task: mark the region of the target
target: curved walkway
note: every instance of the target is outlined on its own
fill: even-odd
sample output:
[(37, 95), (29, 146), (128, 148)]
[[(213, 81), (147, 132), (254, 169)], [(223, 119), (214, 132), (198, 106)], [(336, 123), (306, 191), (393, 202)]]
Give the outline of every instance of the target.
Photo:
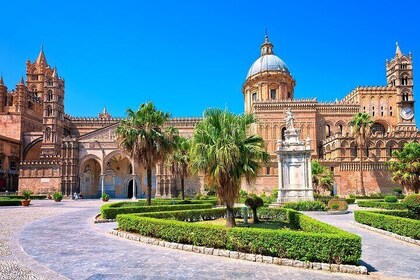
[(384, 277), (388, 277), (392, 276), (399, 279), (403, 278), (414, 279), (420, 279), (420, 246), (412, 244), (365, 229), (357, 226), (353, 224), (354, 220), (354, 216), (353, 211), (359, 209), (356, 205), (350, 205), (349, 209), (351, 213), (343, 215), (327, 215), (314, 212), (308, 213), (309, 216), (356, 234), (362, 237), (362, 260), (364, 265), (368, 267), (368, 270), (372, 276)]
[[(56, 275), (50, 274), (56, 272), (70, 279), (366, 279), (368, 276), (360, 276), (307, 270), (225, 258), (187, 252), (125, 240), (106, 233), (116, 224), (93, 224), (93, 216), (98, 213), (100, 202), (83, 200), (64, 202), (60, 209), (67, 209), (68, 213), (40, 219), (27, 225), (19, 236), (19, 242), (23, 249), (29, 255), (20, 259), (36, 273), (50, 279), (57, 279)], [(34, 261), (39, 266), (31, 266)], [(49, 205), (40, 208), (49, 209)]]

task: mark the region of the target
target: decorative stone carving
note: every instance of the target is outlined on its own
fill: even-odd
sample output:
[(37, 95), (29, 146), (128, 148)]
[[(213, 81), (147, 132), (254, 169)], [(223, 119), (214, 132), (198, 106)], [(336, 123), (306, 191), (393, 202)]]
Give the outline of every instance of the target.
[(300, 141), (300, 130), (294, 127), (294, 115), (290, 109), (286, 112), (285, 123), (286, 121), (285, 141), (277, 140), (278, 148), (275, 153), (278, 155), (279, 185), (277, 202), (272, 206), (279, 206), (288, 202), (295, 202), (303, 200), (313, 200), (313, 193), (311, 167), (311, 150), (310, 145), (311, 141), (309, 137), (304, 141)]

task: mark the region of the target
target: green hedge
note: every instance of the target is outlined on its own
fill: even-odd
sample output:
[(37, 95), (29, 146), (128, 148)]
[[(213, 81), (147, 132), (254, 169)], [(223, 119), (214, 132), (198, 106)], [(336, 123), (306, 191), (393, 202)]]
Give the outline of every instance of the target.
[(21, 200), (15, 199), (0, 199), (0, 206), (20, 206), (21, 204)]
[(354, 198), (347, 198), (345, 199), (348, 204), (354, 204), (356, 199)]
[(401, 203), (390, 203), (382, 201), (376, 200), (378, 201), (366, 200), (361, 200), (356, 202), (359, 207), (364, 207), (377, 208), (391, 210), (403, 210), (408, 208), (403, 204)]
[[(137, 214), (136, 215), (140, 216), (160, 219), (173, 220), (188, 222), (194, 222), (206, 220), (212, 220), (225, 217), (226, 213), (226, 208), (221, 208), (211, 209), (211, 206), (206, 209), (195, 209), (189, 210), (185, 208), (183, 210), (175, 211), (171, 211), (153, 212)], [(234, 213), (236, 217), (240, 218), (242, 213), (241, 212), (242, 209), (239, 207), (234, 207)]]
[(392, 232), (401, 235), (410, 237), (419, 240), (420, 238), (420, 220), (405, 218), (399, 216), (397, 217), (394, 212), (392, 215), (389, 211), (365, 211), (359, 210), (354, 212), (355, 221), (364, 224), (377, 228)]
[[(259, 212), (261, 216), (268, 215), (288, 220), (296, 226), (301, 231), (245, 228), (228, 228), (221, 226), (184, 222), (178, 220), (202, 220), (211, 217), (217, 218), (225, 215), (225, 208), (215, 208), (217, 209), (181, 211), (137, 214), (128, 214), (118, 215), (117, 220), (119, 229), (166, 240), (166, 241), (232, 250), (248, 253), (264, 254), (273, 256), (297, 259), (307, 261), (314, 261), (332, 263), (349, 263), (356, 264), (361, 256), (361, 237), (348, 233), (337, 228), (318, 221), (291, 209), (272, 209), (262, 208)], [(235, 208), (235, 214), (240, 215), (240, 208)]]
[(101, 207), (101, 215), (103, 219), (114, 219), (120, 214), (142, 213), (147, 212), (173, 211), (176, 210), (200, 209), (208, 209), (213, 207), (213, 205), (209, 203), (210, 204), (186, 204), (164, 205), (140, 206), (143, 204), (131, 204), (134, 205), (140, 205), (138, 206), (123, 206), (119, 207), (120, 203), (116, 203), (112, 204), (106, 204)]
[(284, 204), (283, 206), (284, 208), (288, 208), (299, 211), (326, 211), (327, 209), (327, 207), (325, 203), (321, 201), (301, 201), (297, 202), (289, 202)]
[[(15, 199), (23, 199), (23, 196), (19, 195), (3, 195), (5, 196), (0, 196), (0, 199), (6, 198)], [(30, 198), (32, 200), (39, 200), (46, 199), (47, 196), (45, 195), (31, 195)]]

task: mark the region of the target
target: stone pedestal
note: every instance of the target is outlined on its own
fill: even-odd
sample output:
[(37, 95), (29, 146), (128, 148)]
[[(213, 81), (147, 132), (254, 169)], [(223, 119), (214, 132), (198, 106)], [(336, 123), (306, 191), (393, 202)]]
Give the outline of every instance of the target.
[(280, 206), (285, 203), (290, 202), (296, 202), (306, 200), (314, 200), (313, 193), (311, 167), (311, 155), (312, 151), (310, 147), (310, 139), (303, 141), (300, 140), (300, 131), (294, 127), (293, 123), (294, 119), (293, 114), (289, 111), (286, 118), (286, 129), (284, 137), (285, 141), (279, 140), (277, 142), (278, 146), (276, 153), (278, 156), (279, 183), (277, 203), (276, 203), (271, 206)]

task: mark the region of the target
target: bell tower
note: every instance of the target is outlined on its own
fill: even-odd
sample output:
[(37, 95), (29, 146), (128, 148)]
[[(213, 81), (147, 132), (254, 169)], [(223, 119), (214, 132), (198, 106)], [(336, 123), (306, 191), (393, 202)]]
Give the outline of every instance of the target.
[(413, 78), (412, 55), (410, 52), (408, 56), (402, 53), (397, 41), (396, 46), (396, 50), (394, 58), (386, 62), (386, 72), (387, 82), (388, 86), (395, 87), (397, 91), (397, 103), (398, 121), (399, 125), (415, 125), (414, 116), (414, 105), (413, 82)]

